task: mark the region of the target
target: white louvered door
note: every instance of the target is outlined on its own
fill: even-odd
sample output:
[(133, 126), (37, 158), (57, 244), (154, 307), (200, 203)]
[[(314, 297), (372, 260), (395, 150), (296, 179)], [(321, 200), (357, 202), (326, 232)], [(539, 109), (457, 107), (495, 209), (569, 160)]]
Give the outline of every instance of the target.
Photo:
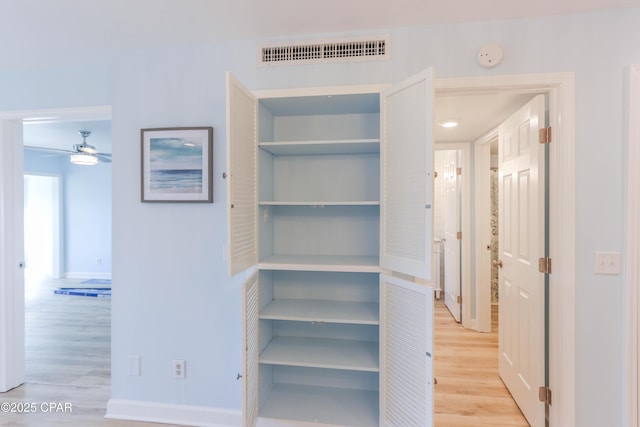
[[(381, 110), (381, 231), (380, 264), (383, 269), (431, 281), (431, 256), (433, 235), (432, 214), (433, 182), (433, 69), (428, 69), (408, 79), (382, 94)], [(431, 427), (433, 423), (433, 287), (381, 274), (380, 373), (380, 425), (399, 427)]]
[(243, 299), (244, 303), (243, 328), (243, 372), (243, 427), (253, 427), (256, 425), (258, 416), (258, 387), (259, 383), (258, 379), (259, 357), (259, 300), (258, 273), (256, 272), (243, 284)]
[(399, 427), (429, 427), (433, 425), (433, 292), (431, 288), (390, 276), (381, 275), (381, 346), (380, 350), (381, 364), (381, 389), (380, 393), (381, 425)]
[(258, 263), (257, 224), (257, 105), (257, 98), (229, 73), (227, 73), (227, 131), (228, 135), (227, 158), (228, 245), (229, 269), (229, 275), (232, 276)]
[(430, 280), (431, 276), (433, 172), (433, 69), (428, 69), (395, 86), (382, 94), (381, 103), (382, 114), (381, 163), (382, 172), (381, 203), (381, 234), (380, 263), (383, 268)]

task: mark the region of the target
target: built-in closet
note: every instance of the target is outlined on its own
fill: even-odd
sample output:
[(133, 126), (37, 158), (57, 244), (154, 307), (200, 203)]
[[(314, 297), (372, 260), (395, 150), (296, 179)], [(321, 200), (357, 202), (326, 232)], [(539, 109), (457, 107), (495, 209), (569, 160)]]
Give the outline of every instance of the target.
[(432, 426), (433, 403), (433, 291), (431, 283), (433, 168), (432, 122), (433, 74), (429, 69), (397, 85), (297, 89), (251, 92), (229, 73), (227, 77), (228, 184), (229, 256), (230, 275), (245, 272), (248, 278), (243, 289), (244, 309), (243, 414), (244, 426), (297, 424), (356, 426)]

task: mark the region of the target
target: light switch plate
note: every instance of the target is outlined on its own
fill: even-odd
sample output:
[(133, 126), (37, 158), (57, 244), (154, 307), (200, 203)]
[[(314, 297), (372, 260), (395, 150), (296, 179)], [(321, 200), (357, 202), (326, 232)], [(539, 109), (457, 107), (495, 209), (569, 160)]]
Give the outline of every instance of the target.
[(595, 268), (594, 270), (595, 274), (617, 275), (621, 273), (620, 260), (621, 256), (619, 252), (595, 252)]

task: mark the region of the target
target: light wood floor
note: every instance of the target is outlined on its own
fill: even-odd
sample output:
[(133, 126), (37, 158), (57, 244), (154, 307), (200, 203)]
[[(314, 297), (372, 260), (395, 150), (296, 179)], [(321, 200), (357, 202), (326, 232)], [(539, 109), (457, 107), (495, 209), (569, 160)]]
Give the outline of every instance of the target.
[(492, 333), (480, 333), (466, 329), (455, 321), (444, 304), (443, 300), (437, 300), (435, 306), (434, 352), (435, 356), (434, 372), (437, 380), (434, 396), (435, 414), (435, 427), (478, 427), (529, 426), (529, 425), (498, 376), (498, 336), (497, 329), (498, 313), (495, 306), (492, 315)]
[[(91, 285), (80, 285), (81, 280), (44, 280), (28, 275), (25, 285), (26, 361), (26, 383), (6, 393), (0, 393), (0, 403), (19, 404), (35, 404), (36, 413), (0, 413), (0, 426), (21, 427), (145, 427), (166, 425), (103, 419), (110, 394), (110, 300), (88, 297), (54, 295), (53, 290), (59, 287), (91, 287)], [(48, 402), (63, 404), (49, 410)], [(65, 404), (70, 404), (71, 411), (65, 411)]]

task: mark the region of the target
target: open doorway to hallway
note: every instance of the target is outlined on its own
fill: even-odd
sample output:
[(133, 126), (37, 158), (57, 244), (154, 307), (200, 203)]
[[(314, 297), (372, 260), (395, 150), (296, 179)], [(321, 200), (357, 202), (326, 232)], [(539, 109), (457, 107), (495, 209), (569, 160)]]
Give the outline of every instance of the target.
[[(446, 396), (449, 386), (455, 382), (457, 373), (448, 371), (449, 364), (453, 361), (456, 369), (465, 372), (461, 377), (467, 379), (475, 373), (482, 372), (489, 374), (474, 385), (474, 389), (482, 389), (482, 386), (498, 380), (500, 390), (509, 396), (512, 387), (517, 390), (517, 384), (504, 380), (509, 389), (504, 388), (501, 380), (506, 375), (502, 363), (503, 358), (498, 356), (500, 346), (502, 354), (510, 356), (513, 349), (508, 344), (515, 340), (510, 335), (508, 340), (503, 340), (503, 330), (498, 335), (498, 323), (496, 319), (501, 317), (496, 305), (480, 304), (481, 301), (497, 303), (496, 283), (492, 275), (502, 263), (493, 259), (497, 241), (499, 207), (496, 181), (496, 162), (492, 165), (490, 161), (493, 147), (494, 161), (496, 157), (496, 140), (506, 147), (504, 159), (509, 160), (512, 156), (527, 155), (538, 152), (537, 136), (539, 127), (544, 127), (544, 101), (542, 101), (542, 113), (529, 113), (531, 102), (526, 103), (526, 119), (523, 115), (524, 108), (516, 108), (491, 128), (487, 128), (480, 134), (471, 136), (466, 143), (457, 143), (473, 153), (475, 170), (459, 167), (460, 150), (452, 149), (455, 144), (451, 143), (440, 144), (440, 152), (436, 151), (435, 160), (435, 168), (442, 181), (434, 186), (434, 199), (435, 237), (444, 240), (447, 245), (450, 239), (456, 239), (452, 250), (443, 249), (444, 261), (445, 305), (452, 318), (459, 321), (459, 312), (463, 313), (462, 317), (468, 320), (462, 324), (467, 328), (487, 331), (489, 334), (479, 334), (467, 329), (466, 335), (449, 330), (453, 337), (471, 339), (470, 343), (460, 342), (442, 333), (442, 328), (451, 318), (445, 317), (436, 323), (435, 340), (436, 351), (444, 342), (444, 347), (440, 347), (440, 352), (450, 357), (440, 359), (441, 371), (438, 375), (438, 353), (436, 352), (436, 376), (441, 375), (448, 385), (439, 388)], [(532, 178), (538, 176), (537, 169), (526, 169), (534, 171), (529, 174), (523, 173), (521, 178), (509, 170), (510, 175), (505, 181), (510, 195), (517, 195), (505, 202), (505, 214), (508, 219), (507, 235), (512, 236), (514, 240), (507, 240), (509, 246), (515, 242), (520, 250), (526, 249), (529, 253), (544, 253), (528, 246), (534, 235), (530, 236), (518, 226), (529, 230), (526, 219), (540, 206), (543, 210), (545, 205), (535, 197), (529, 198), (527, 183), (531, 184)], [(471, 176), (473, 193), (465, 196), (474, 200), (471, 208), (463, 206), (459, 182), (461, 177), (466, 172)], [(480, 309), (490, 308), (489, 327), (483, 330), (479, 328)], [(489, 416), (496, 407), (491, 405), (481, 405), (483, 412), (476, 413), (476, 409), (459, 412), (471, 417), (484, 413)], [(473, 255), (464, 262), (459, 253), (464, 238), (472, 248)], [(464, 213), (472, 217), (472, 233), (462, 232), (462, 217)], [(531, 402), (517, 393), (515, 402), (509, 399), (514, 406), (525, 404), (524, 410), (530, 408)], [(473, 391), (465, 391), (469, 398), (469, 404), (473, 407), (480, 395), (475, 395)], [(544, 370), (542, 378), (526, 378), (536, 384), (545, 384)], [(459, 289), (461, 297), (456, 301), (446, 297), (450, 292), (454, 294)], [(530, 357), (539, 359), (539, 364), (544, 367), (545, 363), (544, 357), (534, 352)], [(518, 320), (512, 316), (508, 319), (506, 330), (514, 329), (509, 326)], [(544, 306), (539, 308), (530, 304), (532, 312), (544, 313)], [(537, 345), (544, 355), (544, 340)], [(510, 182), (519, 182), (517, 189), (512, 188)], [(436, 386), (436, 401), (441, 397)], [(487, 341), (489, 337), (495, 337), (495, 342)], [(520, 327), (520, 332), (527, 335), (529, 330), (524, 331)], [(537, 408), (539, 403), (536, 396), (534, 404)], [(465, 277), (463, 271), (473, 272)], [(544, 189), (544, 182), (542, 177), (540, 186)], [(510, 308), (503, 314), (513, 313)], [(533, 94), (527, 94), (525, 98), (532, 98)], [(446, 268), (456, 264), (459, 268)], [(519, 410), (515, 414), (523, 417)], [(440, 228), (441, 236), (436, 234)], [(535, 98), (544, 100), (544, 96)], [(517, 252), (518, 256), (526, 252)], [(507, 279), (506, 285), (512, 285)], [(525, 422), (517, 425), (529, 425)], [(485, 103), (491, 99), (484, 98)], [(517, 216), (512, 219), (511, 213)], [(460, 308), (461, 303), (467, 306)], [(534, 295), (530, 292), (531, 300)], [(537, 419), (534, 424), (539, 425)], [(516, 116), (518, 123), (514, 122)], [(487, 160), (482, 162), (477, 159)]]

